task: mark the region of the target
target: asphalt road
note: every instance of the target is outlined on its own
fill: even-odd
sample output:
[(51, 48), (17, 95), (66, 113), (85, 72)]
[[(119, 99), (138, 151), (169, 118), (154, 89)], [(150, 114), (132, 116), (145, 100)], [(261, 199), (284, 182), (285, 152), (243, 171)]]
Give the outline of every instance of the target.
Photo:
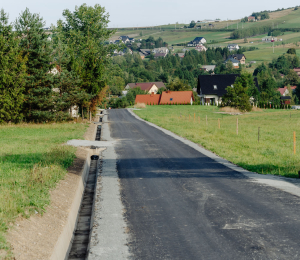
[(278, 189), (253, 182), (243, 175), (230, 169), (155, 128), (136, 119), (125, 110), (110, 110), (108, 117), (111, 129), (111, 136), (119, 141), (115, 148), (118, 157), (117, 168), (120, 180), (127, 224), (130, 237), (129, 248), (133, 259), (274, 259), (300, 259), (300, 198)]

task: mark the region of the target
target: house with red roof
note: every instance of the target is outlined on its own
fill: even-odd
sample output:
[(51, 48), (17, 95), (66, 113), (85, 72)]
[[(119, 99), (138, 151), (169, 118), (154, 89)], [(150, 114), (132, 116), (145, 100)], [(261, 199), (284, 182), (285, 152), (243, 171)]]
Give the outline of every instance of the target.
[[(292, 94), (293, 93), (289, 93), (288, 89), (286, 86), (283, 88), (278, 88), (279, 93), (280, 91), (281, 96), (291, 96)], [(291, 86), (291, 90), (294, 91), (296, 88), (296, 86)]]
[(142, 95), (136, 95), (135, 104), (139, 103), (143, 103), (147, 105), (159, 105), (160, 100), (161, 96), (160, 94), (156, 94), (152, 93), (149, 95), (150, 94)]
[(162, 92), (160, 101), (160, 105), (169, 104), (193, 104), (194, 100), (193, 92), (191, 91), (171, 91), (167, 90), (169, 91)]
[(134, 88), (139, 87), (147, 93), (149, 94), (152, 93), (156, 94), (158, 90), (158, 89), (162, 88), (166, 89), (166, 87), (163, 82), (143, 82), (141, 83), (128, 83), (125, 88), (125, 90), (128, 90)]
[(194, 100), (193, 92), (191, 91), (171, 91), (167, 90), (169, 91), (162, 92), (162, 94), (155, 94), (153, 93), (149, 95), (137, 95), (135, 100), (135, 104), (138, 103), (144, 103), (148, 105), (158, 105), (183, 104), (181, 105), (188, 104), (193, 104)]

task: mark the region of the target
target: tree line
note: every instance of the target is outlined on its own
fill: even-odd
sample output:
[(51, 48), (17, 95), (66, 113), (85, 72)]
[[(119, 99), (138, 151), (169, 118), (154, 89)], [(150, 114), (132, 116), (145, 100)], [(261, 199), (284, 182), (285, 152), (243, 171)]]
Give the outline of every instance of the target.
[(39, 14), (31, 13), (27, 7), (13, 23), (9, 23), (8, 14), (2, 9), (0, 13), (0, 123), (7, 122), (16, 122), (26, 121), (43, 122), (67, 120), (70, 116), (70, 110), (72, 106), (77, 106), (86, 111), (93, 111), (104, 95), (111, 67), (111, 56), (116, 47), (112, 45), (103, 44), (115, 32), (106, 28), (109, 21), (104, 8), (99, 5), (91, 7), (84, 4), (72, 11), (67, 9), (63, 11), (64, 20), (58, 20), (57, 25), (51, 28), (51, 33), (44, 30), (45, 22)]

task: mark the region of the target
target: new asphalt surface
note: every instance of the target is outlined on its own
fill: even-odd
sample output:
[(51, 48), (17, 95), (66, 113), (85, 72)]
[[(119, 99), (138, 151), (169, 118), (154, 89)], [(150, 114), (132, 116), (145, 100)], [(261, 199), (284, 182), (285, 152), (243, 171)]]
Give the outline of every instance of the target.
[(111, 137), (118, 141), (115, 147), (117, 158), (117, 169), (120, 180), (122, 200), (125, 210), (125, 214), (130, 241), (128, 242), (131, 258), (136, 259), (273, 259), (300, 259), (300, 198), (289, 193), (273, 187), (254, 182), (242, 174), (223, 165), (176, 139), (149, 125), (135, 118), (126, 110), (110, 110), (108, 116), (111, 132)]

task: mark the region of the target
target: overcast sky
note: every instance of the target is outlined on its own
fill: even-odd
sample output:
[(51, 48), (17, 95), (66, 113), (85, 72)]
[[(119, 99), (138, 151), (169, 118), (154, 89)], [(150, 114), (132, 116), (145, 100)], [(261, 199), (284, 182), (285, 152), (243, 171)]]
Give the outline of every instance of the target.
[(158, 25), (180, 22), (188, 23), (192, 20), (214, 19), (219, 18), (223, 20), (232, 19), (238, 19), (250, 15), (253, 11), (274, 10), (281, 8), (293, 7), (300, 4), (297, 0), (287, 0), (283, 1), (277, 0), (270, 1), (254, 0), (249, 1), (237, 0), (228, 1), (220, 0), (201, 1), (199, 0), (181, 1), (177, 0), (152, 0), (148, 1), (142, 0), (106, 0), (98, 1), (88, 0), (84, 1), (76, 0), (54, 0), (48, 1), (26, 0), (1, 0), (0, 7), (4, 9), (9, 15), (10, 21), (14, 21), (22, 10), (28, 7), (32, 13), (38, 13), (44, 18), (47, 27), (55, 23), (58, 19), (62, 18), (62, 13), (64, 9), (74, 10), (76, 5), (78, 6), (84, 3), (91, 6), (98, 4), (104, 7), (110, 15), (110, 22), (109, 27), (130, 27)]

